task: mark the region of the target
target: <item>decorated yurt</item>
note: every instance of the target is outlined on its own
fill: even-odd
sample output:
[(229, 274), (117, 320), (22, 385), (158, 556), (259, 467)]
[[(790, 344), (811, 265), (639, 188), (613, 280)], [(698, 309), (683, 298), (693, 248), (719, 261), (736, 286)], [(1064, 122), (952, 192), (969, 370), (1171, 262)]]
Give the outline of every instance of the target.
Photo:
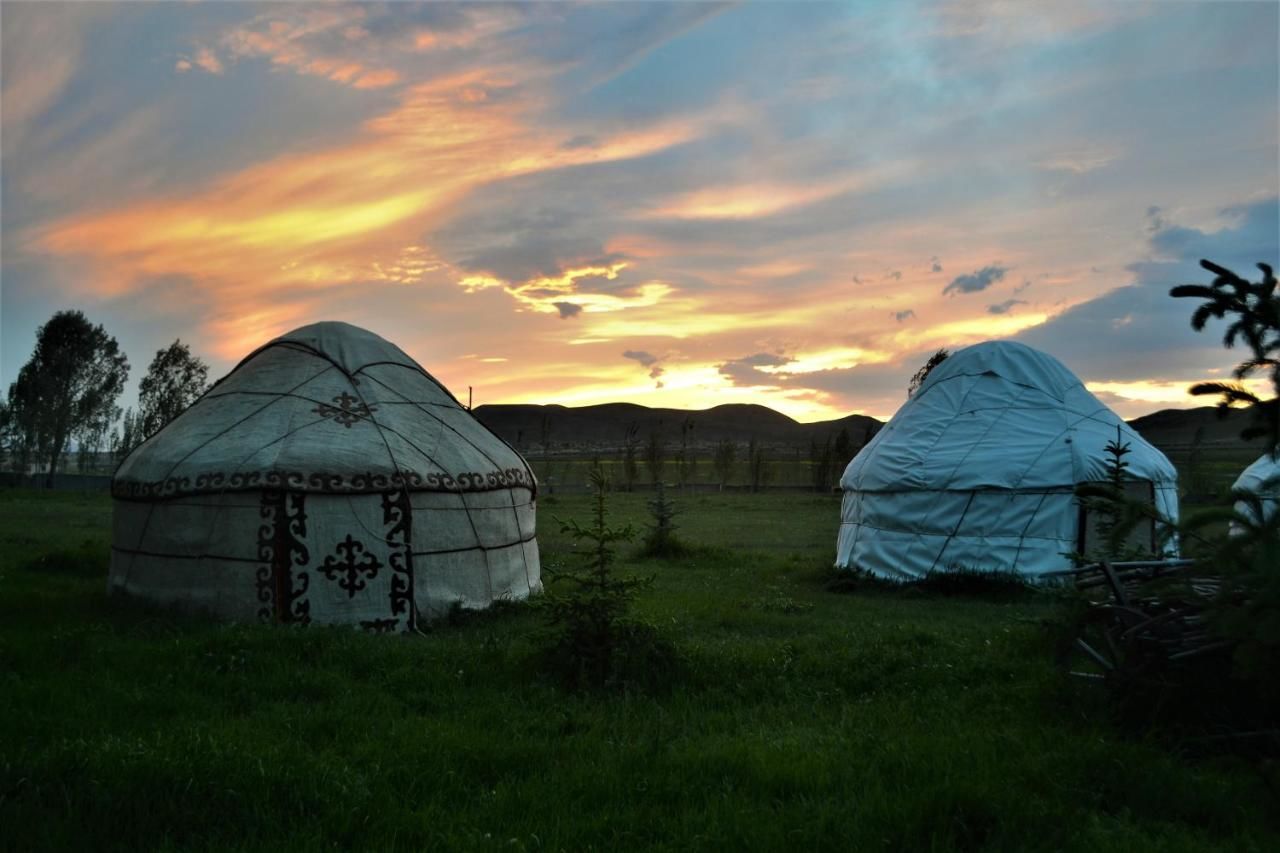
[(499, 599), (522, 599), (540, 588), (539, 554), (535, 538), (535, 479), (523, 457), (480, 423), (442, 385), (399, 348), (371, 332), (341, 322), (321, 322), (285, 334), (254, 351), (185, 412), (137, 448), (124, 461), (113, 478), (114, 517), (109, 589), (153, 602), (201, 610), (226, 619), (354, 624), (376, 631), (404, 631), (455, 606), (480, 609)]
[[(1086, 389), (1081, 381), (1056, 358), (1018, 343), (997, 340), (963, 348), (934, 368), (906, 403), (849, 464), (841, 480), (843, 500), (836, 566), (864, 571), (882, 578), (907, 581), (938, 571), (1011, 572), (1028, 579), (1071, 566), (1068, 553), (1089, 553), (1099, 547), (1097, 523), (1074, 496), (1076, 484), (1107, 480), (1108, 442), (1127, 444), (1128, 495), (1151, 502), (1166, 518), (1177, 519), (1177, 474), (1171, 462)], [(1159, 544), (1154, 522), (1132, 531), (1130, 545), (1154, 549)]]

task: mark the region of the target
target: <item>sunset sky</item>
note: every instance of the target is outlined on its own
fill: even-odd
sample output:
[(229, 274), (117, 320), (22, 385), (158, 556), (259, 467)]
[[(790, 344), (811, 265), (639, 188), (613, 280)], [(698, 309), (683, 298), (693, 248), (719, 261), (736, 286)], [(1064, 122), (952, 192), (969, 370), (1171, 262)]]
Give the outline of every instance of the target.
[(221, 375), (252, 349), (284, 331), (321, 319), (345, 320), (390, 338), (462, 398), (471, 384), (477, 401), (585, 404), (619, 401), (686, 408), (756, 401), (808, 422), (859, 412), (888, 418), (903, 401), (908, 378), (933, 350), (1001, 337), (1019, 340), (1058, 356), (1123, 416), (1190, 404), (1188, 382), (1224, 375), (1239, 357), (1187, 325), (1192, 305), (1166, 296), (1172, 284), (1209, 279), (1195, 264), (1204, 256), (1254, 276), (1256, 261), (1280, 262), (1277, 2), (708, 3), (480, 4), (10, 3), (0, 4), (2, 221), (0, 380), (7, 387), (31, 353), (36, 329), (57, 309), (78, 308), (117, 337), (133, 365), (126, 405), (156, 350), (180, 336)]

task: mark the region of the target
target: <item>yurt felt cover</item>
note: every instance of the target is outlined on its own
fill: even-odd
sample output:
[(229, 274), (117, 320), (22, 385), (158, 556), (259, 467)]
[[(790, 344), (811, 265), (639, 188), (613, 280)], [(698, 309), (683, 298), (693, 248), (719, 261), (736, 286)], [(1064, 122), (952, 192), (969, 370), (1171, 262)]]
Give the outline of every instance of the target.
[(113, 546), (109, 588), (150, 600), (202, 609), (224, 618), (354, 623), (376, 630), (404, 630), (455, 605), (481, 607), (501, 598), (523, 598), (541, 587), (535, 532), (535, 478), (522, 456), (477, 421), (448, 391), (399, 348), (372, 333), (344, 323), (324, 322), (300, 328), (257, 349), (186, 411), (129, 455), (113, 477)]
[(1071, 565), (1066, 554), (1077, 549), (1082, 512), (1073, 494), (1076, 483), (1106, 479), (1106, 444), (1118, 438), (1130, 446), (1128, 476), (1151, 483), (1156, 509), (1175, 520), (1177, 513), (1176, 472), (1170, 461), (1095, 397), (1065, 366), (1051, 356), (1014, 342), (986, 342), (960, 350), (934, 369), (915, 393), (849, 464), (840, 482), (844, 493), (836, 566), (860, 569), (887, 579), (910, 580), (932, 572), (960, 570), (1014, 572), (1030, 578)]
[[(1274, 456), (1269, 453), (1264, 453), (1241, 473), (1232, 486), (1233, 491), (1239, 490), (1251, 492), (1263, 498), (1261, 507), (1267, 518), (1276, 512), (1280, 501), (1280, 455)], [(1256, 523), (1261, 520), (1256, 517), (1250, 504), (1243, 501), (1237, 501), (1234, 508)], [(1233, 522), (1233, 529), (1238, 526)]]

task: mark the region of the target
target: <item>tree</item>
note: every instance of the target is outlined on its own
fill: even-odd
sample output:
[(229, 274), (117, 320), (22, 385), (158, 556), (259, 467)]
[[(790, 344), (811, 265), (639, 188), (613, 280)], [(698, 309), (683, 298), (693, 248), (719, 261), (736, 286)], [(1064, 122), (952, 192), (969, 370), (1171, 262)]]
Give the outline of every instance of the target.
[(810, 459), (810, 470), (814, 491), (819, 493), (829, 491), (831, 483), (831, 475), (833, 463), (833, 448), (831, 438), (829, 434), (820, 445), (815, 438), (811, 440), (809, 455)]
[(764, 446), (757, 441), (756, 437), (751, 435), (748, 446), (748, 469), (751, 492), (759, 492), (761, 488), (767, 481), (770, 473), (767, 467)]
[[(1200, 260), (1201, 267), (1217, 275), (1210, 286), (1187, 284), (1174, 287), (1169, 294), (1176, 298), (1199, 298), (1207, 300), (1195, 309), (1191, 319), (1193, 330), (1202, 331), (1210, 318), (1222, 319), (1232, 315), (1222, 341), (1228, 350), (1243, 340), (1252, 352), (1233, 371), (1234, 382), (1205, 382), (1194, 385), (1190, 390), (1191, 395), (1219, 395), (1219, 408), (1225, 410), (1236, 404), (1244, 404), (1251, 409), (1254, 423), (1242, 432), (1242, 438), (1249, 439), (1266, 436), (1273, 451), (1280, 446), (1280, 296), (1276, 294), (1277, 281), (1270, 265), (1263, 263), (1256, 264), (1263, 274), (1261, 282), (1252, 283), (1225, 268), (1206, 260)], [(1276, 396), (1264, 401), (1239, 383), (1258, 371), (1266, 371)]]
[(696, 454), (690, 445), (690, 441), (694, 427), (694, 422), (691, 417), (686, 417), (681, 424), (680, 447), (677, 460), (677, 469), (680, 486), (684, 487), (692, 482), (697, 466)]
[(117, 342), (100, 326), (92, 325), (81, 311), (61, 311), (38, 329), (35, 351), (10, 389), (8, 402), (24, 445), (32, 449), (38, 459), (48, 463), (47, 484), (52, 485), (61, 457), (72, 438), (87, 439), (104, 434), (121, 414), (116, 402), (128, 377), (129, 365)]
[(688, 551), (688, 546), (676, 536), (677, 525), (674, 520), (680, 511), (671, 500), (667, 498), (664, 484), (659, 481), (656, 485), (654, 498), (646, 502), (654, 523), (648, 525), (640, 556), (664, 558), (674, 558), (684, 556)]
[(857, 451), (853, 448), (853, 443), (846, 426), (842, 428), (835, 441), (833, 451), (833, 462), (835, 479), (839, 479)]
[(639, 428), (637, 424), (633, 423), (626, 428), (623, 450), (623, 473), (626, 491), (633, 491), (635, 482), (638, 478), (639, 454), (641, 447), (641, 442), (639, 436)]
[(650, 431), (645, 448), (645, 459), (653, 484), (661, 480), (667, 453), (667, 443), (662, 422), (660, 421)]
[(188, 407), (206, 391), (209, 366), (201, 359), (191, 354), (189, 347), (177, 339), (168, 347), (157, 352), (140, 384), (139, 407), (138, 415), (143, 439), (151, 437)]
[(716, 444), (712, 464), (721, 490), (722, 492), (731, 476), (736, 455), (736, 445), (730, 439), (722, 438)]
[(913, 375), (908, 385), (908, 397), (912, 396), (921, 386), (929, 374), (939, 365), (949, 357), (950, 352), (944, 348), (937, 350)]
[(17, 473), (26, 473), (33, 450), (32, 437), (24, 427), (25, 417), (21, 400), (18, 395), (16, 383), (11, 383), (8, 392), (8, 401), (3, 403), (3, 420), (0, 424), (0, 441), (7, 456), (10, 469)]
[(18, 451), (18, 437), (14, 422), (13, 411), (6, 401), (0, 399), (0, 466), (7, 462), (16, 467)]
[(142, 440), (138, 417), (133, 408), (129, 408), (124, 412), (120, 432), (113, 435), (112, 455), (114, 463), (118, 466), (124, 459)]
[(112, 423), (104, 421), (99, 421), (78, 435), (77, 468), (80, 474), (91, 473), (97, 467), (98, 455), (104, 444), (108, 442), (108, 434), (111, 430)]
[(585, 566), (546, 569), (553, 586), (541, 605), (548, 625), (555, 630), (544, 656), (545, 666), (566, 686), (572, 689), (622, 689), (660, 685), (667, 680), (678, 663), (675, 647), (651, 626), (635, 621), (630, 611), (638, 591), (652, 583), (653, 578), (623, 577), (614, 572), (614, 543), (634, 538), (632, 526), (612, 527), (608, 524), (607, 481), (603, 470), (596, 464), (588, 474), (593, 496), (591, 522), (584, 525), (575, 520), (560, 521), (561, 531), (588, 544)]

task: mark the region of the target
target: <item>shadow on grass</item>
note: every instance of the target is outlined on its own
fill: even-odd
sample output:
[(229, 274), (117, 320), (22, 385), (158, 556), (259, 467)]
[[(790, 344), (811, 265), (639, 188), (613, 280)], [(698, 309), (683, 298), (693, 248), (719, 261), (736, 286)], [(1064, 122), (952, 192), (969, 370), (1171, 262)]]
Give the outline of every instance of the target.
[(1012, 572), (988, 572), (963, 569), (943, 572), (932, 572), (917, 580), (905, 582), (894, 582), (875, 577), (866, 572), (842, 570), (833, 573), (826, 571), (823, 585), (826, 591), (838, 594), (873, 595), (902, 598), (978, 598), (990, 601), (1017, 601), (1030, 599), (1045, 594), (1045, 590), (1028, 583)]
[(106, 578), (109, 567), (109, 548), (102, 543), (86, 539), (74, 548), (61, 548), (45, 552), (25, 562), (21, 568), (34, 573), (65, 575), (79, 577), (97, 577)]
[(628, 557), (632, 560), (654, 560), (673, 565), (686, 564), (695, 568), (700, 564), (728, 565), (743, 560), (742, 555), (726, 547), (694, 544), (672, 536), (663, 546), (645, 542)]

